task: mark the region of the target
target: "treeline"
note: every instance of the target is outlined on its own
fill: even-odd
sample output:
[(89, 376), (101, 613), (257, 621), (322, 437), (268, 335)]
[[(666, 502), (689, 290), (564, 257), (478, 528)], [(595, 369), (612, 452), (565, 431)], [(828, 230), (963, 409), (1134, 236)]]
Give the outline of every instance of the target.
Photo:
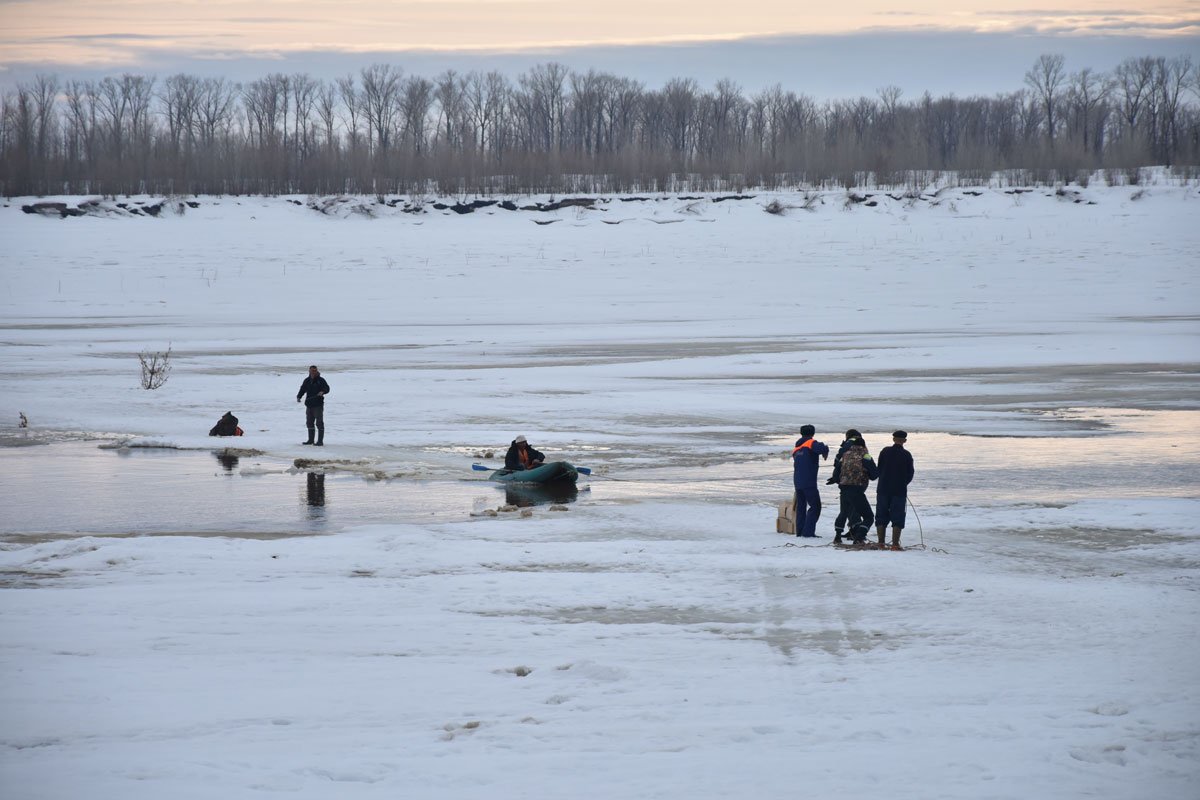
[(1099, 169), (1130, 170), (1149, 165), (1200, 164), (1200, 71), (1190, 58), (1131, 57), (1108, 74), (1087, 69), (1069, 73), (1060, 55), (1042, 55), (1026, 73), (1020, 89), (988, 97), (922, 96), (908, 101), (894, 85), (879, 89), (875, 96), (822, 102), (778, 85), (750, 95), (729, 79), (706, 91), (690, 78), (674, 78), (657, 90), (629, 78), (596, 71), (576, 72), (556, 63), (538, 65), (512, 80), (497, 72), (443, 73), (431, 79), (379, 64), (330, 82), (302, 74), (272, 74), (245, 84), (182, 73), (163, 78), (129, 73), (88, 82), (43, 75), (4, 94), (0, 111), (0, 192), (6, 196), (52, 194), (492, 193), (747, 188), (855, 182), (868, 172), (878, 184), (902, 184), (912, 171), (949, 170), (980, 177), (1015, 168), (1071, 177)]

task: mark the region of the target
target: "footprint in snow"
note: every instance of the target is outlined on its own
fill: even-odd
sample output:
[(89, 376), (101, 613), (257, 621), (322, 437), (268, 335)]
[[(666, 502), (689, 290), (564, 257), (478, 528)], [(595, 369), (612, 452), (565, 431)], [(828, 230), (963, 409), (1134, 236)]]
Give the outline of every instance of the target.
[(1119, 703), (1113, 702), (1106, 702), (1088, 710), (1092, 713), (1103, 716), (1107, 716), (1114, 717), (1127, 715), (1129, 712), (1129, 708)]
[(531, 674), (534, 670), (531, 668), (524, 665), (500, 670), (494, 670), (492, 674), (512, 674), (518, 677), (525, 677)]
[(443, 741), (452, 741), (456, 736), (468, 734), (476, 730), (481, 726), (481, 721), (473, 720), (462, 724), (454, 723), (446, 723), (443, 727), (443, 733), (439, 738)]

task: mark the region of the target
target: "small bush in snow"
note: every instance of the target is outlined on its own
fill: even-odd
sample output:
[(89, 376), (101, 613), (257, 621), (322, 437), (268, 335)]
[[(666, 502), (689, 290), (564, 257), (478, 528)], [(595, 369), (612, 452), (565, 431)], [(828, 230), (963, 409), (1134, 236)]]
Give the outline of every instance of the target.
[(171, 349), (170, 344), (166, 352), (158, 352), (142, 351), (138, 356), (141, 369), (141, 386), (147, 390), (153, 390), (161, 387), (168, 379), (171, 367), (170, 363)]

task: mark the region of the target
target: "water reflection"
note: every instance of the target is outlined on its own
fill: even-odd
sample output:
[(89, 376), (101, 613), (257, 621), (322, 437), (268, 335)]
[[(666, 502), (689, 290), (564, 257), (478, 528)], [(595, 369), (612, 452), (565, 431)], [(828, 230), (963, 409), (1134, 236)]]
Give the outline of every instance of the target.
[(238, 466), (240, 459), (238, 455), (231, 454), (227, 451), (221, 451), (219, 452), (214, 452), (214, 455), (221, 466), (226, 473), (232, 474)]
[(522, 507), (530, 507), (538, 505), (570, 503), (575, 501), (578, 496), (578, 487), (573, 483), (565, 482), (554, 484), (536, 485), (530, 484), (505, 486), (507, 504)]
[(306, 478), (306, 503), (311, 508), (322, 508), (326, 505), (325, 484), (325, 473), (308, 472)]
[[(1195, 465), (1200, 459), (1200, 411), (1178, 410), (1067, 409), (1045, 414), (1063, 424), (1064, 436), (1016, 436), (956, 434), (915, 430), (910, 426), (906, 449), (914, 455), (916, 476), (908, 494), (917, 502), (945, 504), (992, 502), (1073, 502), (1084, 498), (1111, 497), (1116, 487), (1123, 496), (1196, 496)], [(687, 497), (751, 502), (791, 493), (791, 461), (786, 455), (795, 439), (795, 434), (763, 440), (783, 452), (757, 461), (709, 463), (683, 467), (642, 468), (622, 475), (620, 482), (604, 483), (607, 495), (635, 499)], [(890, 431), (861, 428), (875, 458), (890, 442)], [(841, 440), (840, 430), (817, 434), (833, 451)], [(836, 502), (837, 491), (820, 484), (825, 503)], [(832, 470), (833, 457), (822, 464), (819, 480), (823, 482)]]
[[(0, 448), (0, 534), (177, 531), (279, 531), (322, 532), (362, 524), (446, 522), (465, 519), (471, 511), (495, 505), (501, 485), (488, 481), (439, 478), (427, 480), (365, 481), (358, 476), (291, 471), (292, 459), (243, 455), (237, 469), (214, 480), (212, 450), (100, 449), (94, 441), (65, 441), (41, 447)], [(930, 506), (1044, 502), (1069, 503), (1088, 498), (1197, 497), (1196, 463), (1200, 463), (1200, 410), (1132, 411), (1112, 410), (1058, 412), (1068, 435), (1023, 437), (969, 436), (910, 429), (908, 448), (916, 459), (916, 479), (909, 494), (919, 511)], [(519, 506), (575, 501), (578, 492), (601, 503), (673, 500), (767, 505), (792, 494), (790, 452), (793, 434), (766, 441), (761, 458), (736, 463), (692, 444), (693, 460), (664, 467), (597, 455), (591, 486), (504, 486), (506, 501)], [(890, 441), (890, 429), (867, 428), (864, 433), (874, 455)], [(148, 495), (170, 497), (171, 515), (152, 504), (130, 504), (127, 498)], [(836, 487), (820, 485), (830, 515), (837, 500)], [(329, 508), (325, 480), (336, 483), (337, 507)], [(831, 473), (832, 459), (822, 464), (821, 480)], [(834, 448), (841, 437), (819, 433)]]

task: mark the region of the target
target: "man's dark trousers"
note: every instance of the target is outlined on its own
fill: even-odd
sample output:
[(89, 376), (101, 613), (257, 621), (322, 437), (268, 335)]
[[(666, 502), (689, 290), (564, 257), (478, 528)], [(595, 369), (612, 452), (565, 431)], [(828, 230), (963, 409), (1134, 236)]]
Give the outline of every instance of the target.
[(866, 495), (866, 487), (854, 486), (841, 486), (840, 491), (840, 513), (838, 519), (846, 524), (848, 531), (858, 539), (865, 539), (866, 532), (870, 529), (874, 521), (874, 515), (872, 511), (870, 502)]
[(810, 487), (796, 487), (796, 507), (797, 535), (805, 537), (814, 537), (817, 523), (821, 512), (821, 501), (818, 488), (814, 485)]
[(322, 403), (318, 405), (306, 405), (306, 421), (309, 442), (314, 441), (314, 426), (317, 432), (317, 444), (323, 443), (324, 428), (323, 415), (324, 407)]

